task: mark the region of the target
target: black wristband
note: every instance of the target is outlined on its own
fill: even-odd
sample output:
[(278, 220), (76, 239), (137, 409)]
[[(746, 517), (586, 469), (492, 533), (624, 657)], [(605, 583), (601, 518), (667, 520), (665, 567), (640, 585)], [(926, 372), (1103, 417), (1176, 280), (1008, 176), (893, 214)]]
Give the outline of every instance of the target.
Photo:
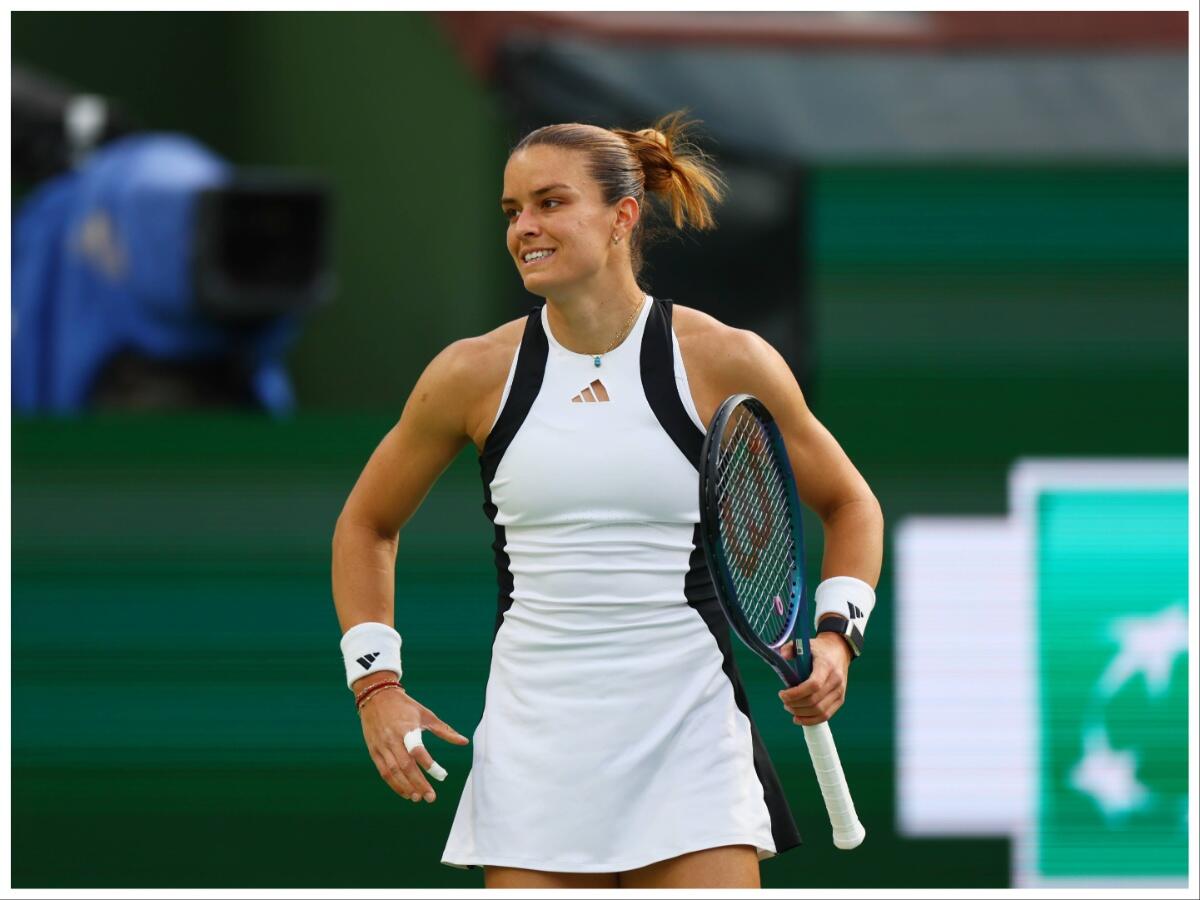
[(819, 623), (816, 629), (817, 633), (831, 632), (839, 634), (845, 639), (851, 650), (853, 660), (862, 654), (863, 636), (857, 626), (851, 625), (848, 619), (839, 615), (826, 615)]

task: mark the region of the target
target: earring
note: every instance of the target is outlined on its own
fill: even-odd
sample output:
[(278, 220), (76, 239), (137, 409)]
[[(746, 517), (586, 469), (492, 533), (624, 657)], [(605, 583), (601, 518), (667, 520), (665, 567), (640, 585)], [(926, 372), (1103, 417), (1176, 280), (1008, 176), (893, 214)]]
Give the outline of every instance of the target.
[(612, 239), (612, 242), (614, 245), (619, 243), (620, 239), (618, 235), (614, 235)]

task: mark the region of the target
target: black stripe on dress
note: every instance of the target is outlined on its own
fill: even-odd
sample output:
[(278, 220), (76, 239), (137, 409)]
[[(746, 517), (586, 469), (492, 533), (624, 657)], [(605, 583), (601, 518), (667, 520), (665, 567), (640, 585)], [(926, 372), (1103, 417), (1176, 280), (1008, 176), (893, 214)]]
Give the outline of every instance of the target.
[(672, 338), (672, 300), (655, 300), (646, 321), (640, 355), (641, 376), (645, 395), (655, 415), (664, 429), (689, 462), (698, 470), (703, 434), (688, 415), (680, 397), (674, 371), (674, 354)]
[[(697, 611), (715, 639), (722, 656), (722, 669), (731, 682), (736, 706), (750, 721), (754, 764), (771, 820), (773, 837), (777, 853), (799, 846), (801, 838), (782, 787), (750, 711), (749, 702), (734, 659), (728, 622), (716, 596), (702, 546), (700, 526), (697, 522), (693, 534), (693, 547), (683, 589), (688, 604)], [(648, 316), (641, 349), (641, 376), (646, 397), (659, 422), (675, 444), (698, 472), (704, 434), (686, 412), (674, 373), (674, 349), (672, 339), (672, 301), (657, 299)]]
[(483, 510), (495, 528), (494, 550), (498, 584), (497, 611), (494, 634), (499, 629), (505, 613), (512, 605), (513, 578), (506, 548), (505, 526), (494, 524), (498, 510), (492, 499), (490, 487), (504, 454), (521, 427), (540, 391), (545, 371), (548, 353), (548, 343), (541, 322), (541, 308), (540, 304), (529, 313), (518, 354), (516, 368), (506, 401), (479, 457), (484, 494)]
[(796, 847), (802, 840), (786, 799), (784, 791), (750, 711), (749, 702), (734, 659), (728, 621), (716, 598), (701, 542), (700, 525), (696, 524), (693, 536), (693, 550), (689, 563), (689, 571), (685, 578), (685, 594), (688, 604), (698, 612), (717, 642), (722, 656), (722, 668), (732, 685), (736, 706), (750, 721), (755, 771), (763, 788), (764, 797), (771, 819), (773, 837), (777, 853)]

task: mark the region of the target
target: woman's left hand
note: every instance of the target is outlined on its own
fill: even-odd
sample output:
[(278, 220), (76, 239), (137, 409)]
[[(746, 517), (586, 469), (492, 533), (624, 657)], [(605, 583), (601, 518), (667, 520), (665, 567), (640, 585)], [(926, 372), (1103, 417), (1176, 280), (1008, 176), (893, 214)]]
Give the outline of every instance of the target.
[(785, 709), (792, 715), (794, 723), (800, 725), (815, 725), (829, 720), (844, 703), (848, 678), (848, 669), (852, 657), (850, 649), (842, 635), (831, 632), (822, 632), (810, 639), (810, 649), (813, 660), (812, 673), (808, 679), (797, 686), (778, 692)]

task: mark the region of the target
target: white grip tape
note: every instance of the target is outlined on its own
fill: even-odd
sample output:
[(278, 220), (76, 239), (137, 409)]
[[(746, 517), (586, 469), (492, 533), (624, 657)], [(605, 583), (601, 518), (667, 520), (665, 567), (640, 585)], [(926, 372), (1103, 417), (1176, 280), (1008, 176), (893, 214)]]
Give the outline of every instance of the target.
[[(422, 733), (420, 729), (413, 729), (404, 735), (404, 744), (407, 751), (411, 754), (414, 748), (418, 746), (423, 746)], [(432, 764), (427, 771), (430, 776), (438, 781), (443, 781), (447, 776), (447, 771), (435, 761), (431, 759)]]
[(865, 836), (865, 830), (858, 818), (828, 722), (802, 727), (832, 828), (834, 845), (840, 849), (853, 849), (861, 844)]
[(875, 591), (870, 585), (860, 579), (850, 576), (834, 576), (823, 581), (818, 585), (814, 593), (814, 627), (819, 624), (822, 616), (831, 613), (835, 613), (847, 619), (852, 627), (856, 627), (861, 634), (865, 634), (866, 624), (875, 604)]
[(392, 628), (380, 622), (365, 622), (354, 626), (346, 631), (340, 642), (348, 685), (353, 690), (354, 681), (377, 671), (393, 671), (399, 679), (402, 674), (400, 659), (401, 636)]

